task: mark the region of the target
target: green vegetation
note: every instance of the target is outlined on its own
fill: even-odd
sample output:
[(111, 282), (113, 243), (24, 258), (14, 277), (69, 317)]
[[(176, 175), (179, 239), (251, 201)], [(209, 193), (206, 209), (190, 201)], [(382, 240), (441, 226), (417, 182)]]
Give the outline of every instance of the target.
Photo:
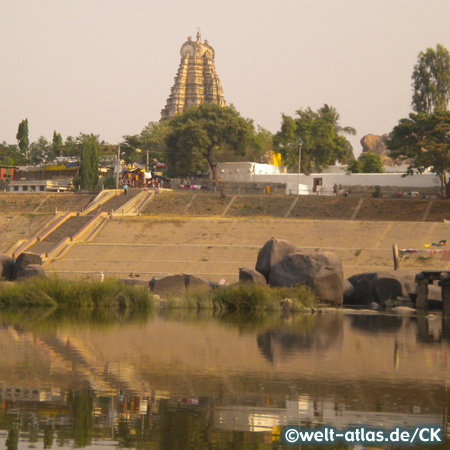
[(167, 162), (169, 166), (169, 176), (184, 176), (189, 173), (206, 172), (209, 166), (214, 180), (218, 180), (218, 175), (216, 169), (217, 162), (222, 160), (234, 160), (235, 156), (245, 155), (247, 146), (254, 141), (254, 128), (251, 122), (241, 117), (234, 107), (222, 107), (216, 104), (204, 103), (197, 107), (190, 107), (170, 120), (168, 133), (165, 140), (167, 147)]
[(353, 151), (350, 143), (342, 134), (355, 135), (357, 131), (351, 127), (341, 127), (339, 123), (339, 115), (334, 107), (326, 104), (316, 112), (310, 108), (297, 110), (295, 118), (282, 114), (281, 130), (274, 135), (274, 151), (281, 153), (284, 164), (288, 165), (291, 169), (298, 170), (300, 155), (301, 163), (300, 172), (322, 171), (320, 170), (336, 163), (336, 161), (345, 162), (353, 157)]
[(315, 300), (314, 296), (309, 288), (305, 286), (300, 286), (288, 288), (274, 288), (267, 285), (258, 285), (251, 283), (239, 283), (212, 290), (207, 288), (200, 288), (188, 289), (183, 299), (170, 298), (168, 302), (168, 307), (182, 307), (202, 309), (209, 308), (226, 311), (260, 311), (281, 310), (280, 301), (289, 298), (293, 301), (292, 311), (299, 311), (306, 308), (315, 306)]
[[(70, 309), (77, 310), (84, 308), (114, 308), (118, 309), (137, 308), (149, 309), (153, 307), (153, 295), (146, 286), (135, 286), (124, 284), (113, 278), (108, 278), (103, 281), (71, 281), (52, 276), (48, 278), (37, 277), (17, 283), (0, 283), (0, 308), (22, 308), (37, 307)], [(166, 295), (163, 304), (170, 308), (211, 309), (225, 311), (244, 311), (281, 310), (280, 301), (288, 298), (292, 300), (292, 311), (298, 311), (315, 305), (315, 299), (309, 287), (302, 286), (287, 288), (273, 288), (267, 285), (258, 285), (251, 283), (240, 283), (211, 290), (208, 286), (188, 289), (184, 296), (174, 295)]]
[(407, 159), (411, 160), (407, 174), (422, 173), (429, 169), (438, 176), (440, 181), (442, 198), (448, 198), (450, 194), (450, 181), (448, 178), (448, 172), (450, 169), (450, 111), (436, 112), (430, 115), (424, 114), (410, 114), (409, 118), (401, 119), (398, 124), (391, 133), (387, 144), (390, 151), (390, 157), (403, 160)]
[(48, 278), (37, 277), (17, 283), (0, 283), (0, 307), (28, 307), (32, 306), (74, 308), (90, 307), (143, 308), (150, 308), (153, 304), (153, 296), (145, 286), (132, 286), (121, 283), (116, 278), (108, 278), (103, 281), (68, 281), (52, 276)]
[(24, 120), (20, 122), (16, 136), (16, 138), (18, 142), (18, 146), (22, 155), (24, 155), (26, 160), (28, 160), (29, 137), (28, 124), (28, 119), (24, 119)]
[(418, 57), (418, 61), (414, 68), (412, 77), (413, 83), (413, 91), (412, 104), (413, 110), (419, 113), (429, 114), (446, 111), (450, 98), (450, 53), (443, 45), (438, 44), (435, 50), (429, 47), (425, 52), (421, 52)]
[(91, 134), (90, 136), (86, 136), (81, 145), (81, 162), (80, 167), (81, 189), (92, 189), (96, 187), (99, 179), (98, 170), (99, 161), (98, 146), (98, 141), (97, 137)]
[(359, 156), (358, 160), (353, 160), (349, 161), (348, 166), (348, 171), (351, 173), (384, 173), (383, 163), (381, 159), (380, 155), (372, 152), (364, 152)]

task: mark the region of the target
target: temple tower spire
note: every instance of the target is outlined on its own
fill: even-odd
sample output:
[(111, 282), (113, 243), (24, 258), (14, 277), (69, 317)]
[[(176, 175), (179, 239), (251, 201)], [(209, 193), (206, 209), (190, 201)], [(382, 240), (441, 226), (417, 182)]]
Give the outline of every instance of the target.
[(166, 120), (172, 118), (175, 114), (183, 112), (184, 109), (190, 106), (197, 106), (204, 102), (218, 104), (221, 106), (226, 106), (220, 81), (215, 69), (214, 62), (215, 53), (213, 47), (210, 46), (206, 39), (202, 44), (200, 30), (198, 27), (195, 43), (190, 36), (185, 43), (181, 46), (180, 53), (181, 58), (180, 63), (176, 77), (165, 107), (161, 112), (161, 120)]

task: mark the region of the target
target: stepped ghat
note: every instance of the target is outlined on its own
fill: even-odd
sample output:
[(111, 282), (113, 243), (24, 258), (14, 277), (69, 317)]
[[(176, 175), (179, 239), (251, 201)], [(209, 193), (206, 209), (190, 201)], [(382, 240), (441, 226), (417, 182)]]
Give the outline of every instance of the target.
[(70, 211), (61, 214), (57, 212), (54, 218), (36, 234), (27, 240), (20, 240), (7, 252), (10, 256), (17, 257), (24, 251), (39, 254), (44, 262), (51, 257), (60, 257), (74, 245), (92, 239), (109, 220), (115, 215), (137, 215), (155, 195), (155, 191), (144, 191), (140, 189), (129, 189), (129, 195), (123, 195), (121, 190), (113, 190), (101, 191), (82, 212)]
[(167, 120), (172, 118), (176, 114), (191, 106), (197, 106), (204, 102), (209, 103), (214, 103), (224, 106), (226, 106), (220, 81), (214, 65), (215, 52), (206, 39), (202, 44), (199, 31), (194, 42), (190, 36), (180, 49), (181, 60), (174, 84), (172, 88), (165, 107), (161, 112), (161, 120)]

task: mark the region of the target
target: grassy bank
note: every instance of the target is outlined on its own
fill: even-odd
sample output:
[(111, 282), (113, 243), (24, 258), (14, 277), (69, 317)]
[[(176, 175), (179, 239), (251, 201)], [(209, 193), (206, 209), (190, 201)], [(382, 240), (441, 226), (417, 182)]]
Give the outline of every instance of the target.
[(64, 280), (57, 277), (46, 278), (37, 277), (17, 283), (0, 283), (0, 307), (28, 307), (33, 306), (71, 308), (96, 307), (135, 308), (150, 308), (153, 304), (153, 296), (145, 286), (131, 286), (121, 283), (115, 278), (106, 279), (102, 282), (74, 281)]
[(292, 302), (292, 311), (299, 311), (316, 306), (315, 298), (311, 290), (305, 286), (300, 286), (288, 288), (274, 288), (267, 285), (258, 285), (251, 283), (238, 283), (216, 289), (196, 288), (187, 290), (185, 296), (181, 299), (174, 297), (168, 298), (167, 305), (170, 307), (184, 307), (201, 309), (210, 308), (217, 310), (232, 311), (272, 311), (281, 310), (280, 302), (288, 297)]
[[(154, 304), (153, 295), (146, 286), (137, 286), (120, 283), (116, 278), (108, 278), (103, 281), (69, 281), (54, 276), (47, 278), (34, 278), (17, 283), (0, 283), (0, 307), (5, 308), (47, 307), (69, 309), (92, 308), (115, 308), (119, 309), (136, 308), (152, 308)], [(182, 296), (169, 296), (161, 302), (161, 306), (173, 308), (211, 309), (225, 311), (269, 311), (281, 310), (280, 301), (289, 298), (292, 302), (292, 311), (298, 311), (315, 306), (315, 300), (310, 288), (303, 286), (288, 288), (275, 288), (247, 283), (241, 283), (214, 289), (204, 288), (190, 289)]]

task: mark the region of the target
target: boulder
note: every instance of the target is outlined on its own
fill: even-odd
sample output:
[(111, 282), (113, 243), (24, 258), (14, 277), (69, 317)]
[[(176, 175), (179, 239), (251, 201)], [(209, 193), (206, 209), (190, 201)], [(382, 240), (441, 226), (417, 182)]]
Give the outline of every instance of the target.
[(171, 294), (184, 294), (187, 287), (210, 287), (210, 283), (200, 278), (193, 275), (180, 273), (181, 274), (172, 274), (162, 273), (153, 277), (149, 284), (153, 292), (158, 295)]
[(292, 244), (285, 240), (272, 238), (262, 247), (258, 254), (256, 266), (256, 271), (260, 273), (264, 276), (267, 281), (269, 281), (271, 268), (280, 261), (286, 256), (296, 251), (296, 247)]
[(42, 265), (42, 259), (39, 254), (24, 252), (19, 255), (16, 259), (14, 267), (12, 276), (12, 280), (16, 280), (20, 275), (21, 271), (27, 266), (31, 264), (36, 265)]
[(337, 254), (330, 252), (326, 252), (304, 251), (298, 250), (286, 256), (271, 268), (269, 282), (270, 286), (292, 286), (305, 284), (311, 287), (317, 299), (331, 302), (340, 306), (343, 302), (343, 271), (341, 261)]
[(210, 288), (210, 284), (209, 282), (198, 277), (190, 274), (184, 274), (185, 284), (185, 288), (192, 287), (206, 287)]
[(163, 273), (155, 276), (151, 279), (149, 283), (150, 287), (154, 293), (159, 295), (170, 294), (181, 294), (185, 292), (185, 279), (184, 274), (171, 274)]
[(7, 281), (12, 279), (15, 262), (15, 260), (7, 255), (1, 254), (0, 255), (0, 280), (5, 280)]
[(363, 153), (367, 152), (371, 152), (379, 155), (382, 161), (384, 166), (397, 166), (403, 164), (409, 165), (411, 162), (411, 160), (404, 160), (394, 159), (390, 158), (389, 154), (390, 152), (386, 145), (389, 138), (389, 134), (377, 135), (369, 134), (364, 136), (360, 141), (362, 148)]
[(256, 284), (261, 285), (266, 285), (267, 283), (266, 278), (259, 272), (253, 269), (249, 268), (239, 268), (239, 282), (247, 282)]
[(34, 277), (46, 277), (45, 269), (40, 265), (38, 264), (30, 264), (26, 266), (19, 272), (19, 273), (17, 277), (17, 281), (20, 281)]
[(344, 304), (349, 305), (356, 305), (369, 306), (373, 301), (383, 306), (387, 300), (396, 300), (400, 297), (409, 297), (414, 296), (416, 289), (416, 284), (413, 275), (406, 272), (392, 270), (388, 271), (364, 273), (354, 275), (348, 279), (354, 288), (353, 294), (345, 296)]

